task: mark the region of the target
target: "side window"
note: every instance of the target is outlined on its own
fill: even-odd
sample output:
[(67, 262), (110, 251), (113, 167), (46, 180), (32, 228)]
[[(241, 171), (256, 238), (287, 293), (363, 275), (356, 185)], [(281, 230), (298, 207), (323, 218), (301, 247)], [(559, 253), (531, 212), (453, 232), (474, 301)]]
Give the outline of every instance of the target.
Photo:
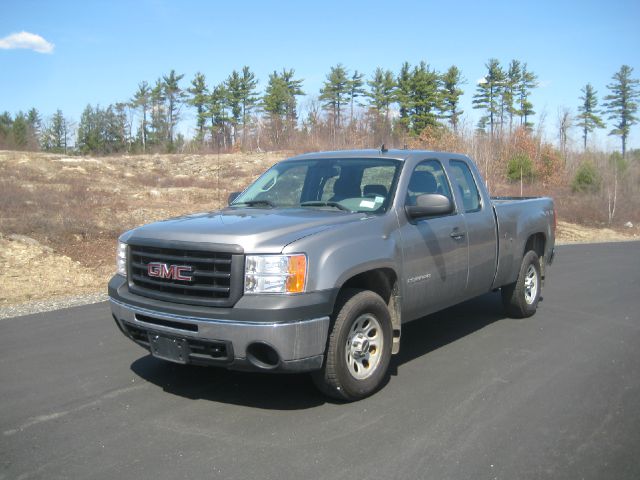
[(481, 197), (471, 171), (465, 162), (457, 160), (451, 160), (450, 165), (454, 183), (457, 187), (462, 198), (464, 211), (468, 213), (478, 211), (481, 209)]
[(441, 163), (435, 160), (428, 160), (421, 163), (417, 166), (412, 174), (408, 187), (407, 195), (405, 203), (408, 205), (416, 205), (416, 199), (419, 195), (436, 193), (441, 194), (447, 197), (453, 202), (451, 192), (447, 178)]

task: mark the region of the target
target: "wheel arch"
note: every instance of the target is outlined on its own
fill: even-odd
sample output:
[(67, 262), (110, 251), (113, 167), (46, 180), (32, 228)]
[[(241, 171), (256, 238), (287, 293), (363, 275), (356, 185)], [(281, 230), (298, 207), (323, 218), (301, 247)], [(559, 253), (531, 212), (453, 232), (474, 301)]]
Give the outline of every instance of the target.
[(399, 353), (401, 330), (401, 316), (400, 299), (398, 283), (398, 276), (394, 269), (389, 267), (379, 267), (360, 272), (351, 276), (342, 282), (339, 288), (338, 296), (345, 291), (351, 289), (369, 290), (379, 295), (387, 305), (392, 321), (393, 333), (392, 354)]

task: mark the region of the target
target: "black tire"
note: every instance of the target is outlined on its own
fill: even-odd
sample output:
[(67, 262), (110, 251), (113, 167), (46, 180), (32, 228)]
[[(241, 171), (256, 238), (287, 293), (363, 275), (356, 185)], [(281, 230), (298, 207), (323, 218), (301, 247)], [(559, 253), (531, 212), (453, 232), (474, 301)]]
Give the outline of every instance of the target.
[[(324, 394), (340, 400), (353, 401), (364, 398), (374, 393), (386, 383), (391, 355), (393, 336), (392, 324), (388, 308), (380, 296), (371, 291), (354, 289), (343, 292), (340, 296), (335, 309), (324, 362), (322, 369), (313, 374), (314, 383)], [(351, 347), (346, 348), (349, 340)]]
[[(523, 258), (516, 283), (501, 287), (502, 301), (506, 312), (510, 317), (517, 318), (525, 318), (534, 315), (536, 311), (540, 297), (541, 289), (541, 271), (540, 262), (537, 254), (533, 251), (528, 251)], [(532, 280), (535, 284), (531, 284)]]

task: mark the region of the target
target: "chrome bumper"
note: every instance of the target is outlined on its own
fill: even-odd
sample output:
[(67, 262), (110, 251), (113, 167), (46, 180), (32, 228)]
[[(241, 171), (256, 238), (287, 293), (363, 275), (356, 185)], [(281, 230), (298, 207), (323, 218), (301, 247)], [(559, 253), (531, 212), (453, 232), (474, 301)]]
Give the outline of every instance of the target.
[[(158, 312), (126, 304), (110, 298), (111, 309), (114, 317), (124, 334), (137, 341), (127, 333), (128, 325), (147, 332), (159, 333), (174, 337), (204, 341), (222, 342), (231, 345), (232, 358), (228, 360), (227, 368), (301, 371), (321, 368), (325, 349), (329, 325), (329, 316), (292, 322), (272, 323), (209, 319)], [(267, 364), (255, 361), (251, 354), (252, 345), (257, 344), (270, 346), (277, 354), (278, 362)], [(142, 342), (136, 342), (147, 348)]]

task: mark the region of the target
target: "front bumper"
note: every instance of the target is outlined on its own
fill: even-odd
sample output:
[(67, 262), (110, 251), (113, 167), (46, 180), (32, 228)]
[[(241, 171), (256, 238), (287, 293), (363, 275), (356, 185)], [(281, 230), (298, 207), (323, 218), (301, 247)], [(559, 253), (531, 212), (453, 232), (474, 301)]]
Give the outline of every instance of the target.
[[(195, 311), (187, 306), (172, 305), (171, 311), (156, 301), (137, 296), (135, 304), (127, 299), (125, 294), (126, 283), (114, 278), (110, 286), (110, 303), (113, 316), (120, 330), (129, 338), (154, 354), (151, 339), (160, 336), (180, 341), (189, 354), (180, 362), (209, 365), (216, 365), (232, 369), (295, 372), (316, 370), (322, 367), (329, 325), (329, 314), (323, 314), (329, 306), (321, 305), (311, 310), (318, 314), (307, 317), (292, 319), (292, 310), (284, 308), (280, 317), (284, 321), (275, 321), (271, 314), (269, 320), (264, 321), (265, 311), (257, 307), (253, 312), (253, 320), (247, 320), (248, 312), (243, 308), (240, 318), (234, 318), (233, 309), (220, 309), (220, 318), (215, 317), (217, 308), (208, 308), (205, 315), (199, 308)], [(308, 309), (295, 307), (293, 311), (299, 313)]]

